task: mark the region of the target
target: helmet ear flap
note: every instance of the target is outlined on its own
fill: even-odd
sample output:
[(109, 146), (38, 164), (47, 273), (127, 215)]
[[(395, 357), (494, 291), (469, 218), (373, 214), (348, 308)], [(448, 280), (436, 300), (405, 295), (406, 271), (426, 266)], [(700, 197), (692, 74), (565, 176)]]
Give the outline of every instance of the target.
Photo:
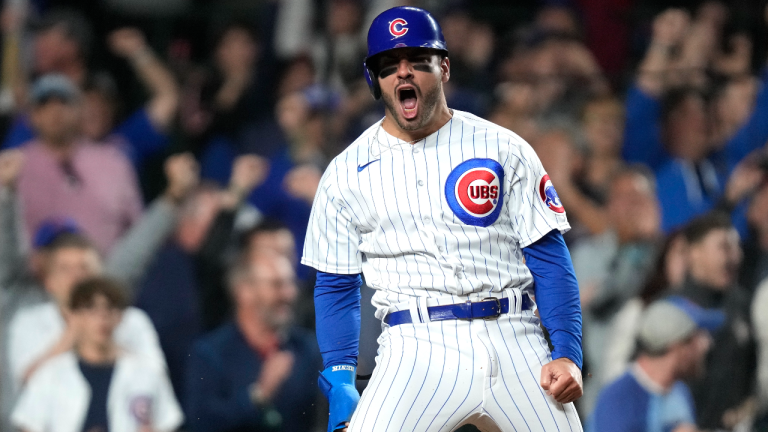
[(371, 68), (370, 69), (364, 61), (364, 66), (365, 76), (366, 80), (372, 95), (375, 100), (379, 100), (381, 97), (381, 91), (376, 75)]

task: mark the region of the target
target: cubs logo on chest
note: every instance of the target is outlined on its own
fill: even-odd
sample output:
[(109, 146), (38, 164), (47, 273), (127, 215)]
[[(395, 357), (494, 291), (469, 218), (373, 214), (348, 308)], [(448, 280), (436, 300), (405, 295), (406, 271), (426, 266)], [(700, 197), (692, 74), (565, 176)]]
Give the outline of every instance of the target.
[(448, 176), (445, 187), (446, 201), (453, 212), (464, 224), (485, 227), (494, 223), (499, 217), (503, 205), (504, 189), (504, 172), (502, 167), (496, 160), (477, 158), (468, 160), (456, 166)]

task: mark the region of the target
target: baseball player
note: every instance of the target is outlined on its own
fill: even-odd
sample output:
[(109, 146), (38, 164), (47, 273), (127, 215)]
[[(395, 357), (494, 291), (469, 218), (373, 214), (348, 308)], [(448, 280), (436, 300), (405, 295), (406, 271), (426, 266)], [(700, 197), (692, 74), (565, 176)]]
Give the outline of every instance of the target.
[[(468, 113), (448, 109), (442, 86), (451, 76), (448, 52), (439, 24), (426, 10), (399, 6), (381, 13), (370, 26), (364, 70), (374, 98), (383, 100), (387, 114), (333, 160), (323, 177), (315, 199), (301, 262), (319, 270), (315, 291), (317, 335), (325, 367), (318, 381), (330, 403), (329, 431), (452, 431), (471, 423), (483, 431), (581, 431), (580, 421), (572, 402), (582, 395), (581, 317), (577, 282), (561, 233), (570, 228), (557, 193), (532, 148), (516, 134)], [(376, 368), (361, 398), (354, 387), (359, 334), (361, 273), (376, 292), (372, 300), (383, 323)], [(550, 334), (554, 349), (551, 353), (539, 323), (539, 316)]]

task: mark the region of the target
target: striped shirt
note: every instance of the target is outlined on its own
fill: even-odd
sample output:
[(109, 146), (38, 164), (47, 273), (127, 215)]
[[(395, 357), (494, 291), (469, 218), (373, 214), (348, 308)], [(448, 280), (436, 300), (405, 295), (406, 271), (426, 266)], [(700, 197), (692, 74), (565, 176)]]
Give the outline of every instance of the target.
[(529, 144), (512, 132), (468, 113), (454, 110), (452, 119), (436, 132), (412, 144), (404, 142), (387, 133), (378, 121), (331, 162), (323, 176), (314, 201), (301, 262), (323, 272), (341, 274), (363, 273), (367, 285), (377, 290), (373, 300), (379, 319), (414, 297), (434, 298), (433, 304), (477, 300), (507, 288), (528, 289), (532, 282), (531, 273), (524, 264), (522, 250), (555, 228), (564, 233), (570, 228), (563, 208), (539, 159)]

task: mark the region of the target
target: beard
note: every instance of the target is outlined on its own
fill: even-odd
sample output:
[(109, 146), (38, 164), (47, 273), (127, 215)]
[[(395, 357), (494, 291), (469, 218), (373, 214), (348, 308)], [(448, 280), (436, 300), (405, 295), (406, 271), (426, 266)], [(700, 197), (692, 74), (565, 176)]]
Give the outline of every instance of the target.
[(428, 89), (426, 93), (422, 92), (420, 87), (414, 83), (410, 83), (415, 87), (417, 94), (417, 103), (421, 104), (416, 118), (409, 120), (401, 117), (397, 105), (399, 102), (396, 95), (391, 95), (382, 93), (382, 100), (386, 109), (394, 120), (400, 129), (406, 131), (416, 131), (428, 125), (432, 118), (442, 93), (442, 81), (437, 80), (436, 84), (432, 87)]

